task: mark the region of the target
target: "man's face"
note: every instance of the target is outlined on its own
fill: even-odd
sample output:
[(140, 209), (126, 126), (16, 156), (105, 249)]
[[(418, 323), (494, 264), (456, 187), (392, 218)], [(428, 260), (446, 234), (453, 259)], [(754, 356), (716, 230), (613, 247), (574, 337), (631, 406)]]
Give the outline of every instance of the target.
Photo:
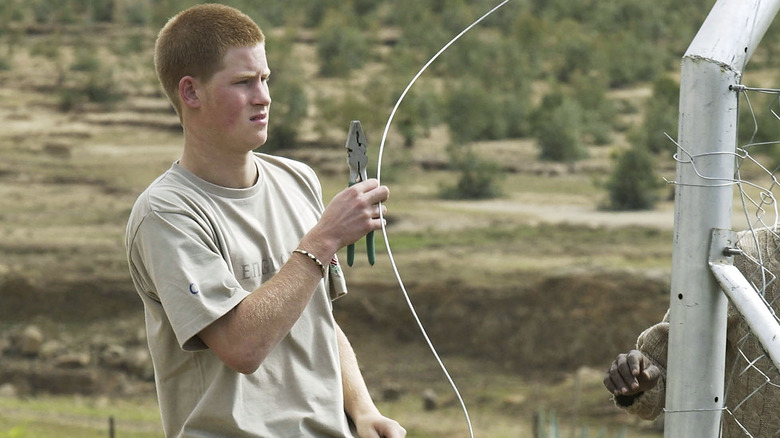
[(271, 100), (268, 85), (269, 69), (263, 43), (252, 47), (230, 48), (223, 58), (223, 69), (216, 73), (208, 83), (204, 84), (203, 92), (200, 96), (202, 107), (202, 122), (208, 124), (209, 130), (214, 136), (213, 140), (232, 149), (253, 150), (266, 142)]

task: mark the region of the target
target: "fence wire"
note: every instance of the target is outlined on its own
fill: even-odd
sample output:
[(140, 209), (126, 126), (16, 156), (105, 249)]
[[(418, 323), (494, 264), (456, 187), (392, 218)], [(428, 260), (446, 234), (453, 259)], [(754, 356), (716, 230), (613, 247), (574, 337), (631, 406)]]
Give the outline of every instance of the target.
[[(780, 89), (752, 88), (739, 85), (731, 87), (740, 97), (740, 138), (744, 138), (733, 153), (735, 161), (735, 175), (731, 180), (715, 180), (700, 172), (710, 154), (692, 155), (679, 147), (674, 159), (683, 165), (693, 166), (703, 186), (732, 185), (736, 188), (733, 209), (733, 227), (739, 232), (737, 246), (743, 253), (735, 257), (734, 263), (753, 286), (774, 317), (776, 323), (780, 324), (777, 314), (780, 310), (780, 235), (777, 197), (780, 192), (778, 177), (780, 170), (780, 140), (756, 141), (765, 134), (759, 129), (776, 132), (779, 125)], [(780, 437), (780, 374), (757, 338), (750, 330), (747, 323), (734, 306), (729, 306), (727, 339), (724, 415), (721, 436), (725, 438), (742, 437)]]

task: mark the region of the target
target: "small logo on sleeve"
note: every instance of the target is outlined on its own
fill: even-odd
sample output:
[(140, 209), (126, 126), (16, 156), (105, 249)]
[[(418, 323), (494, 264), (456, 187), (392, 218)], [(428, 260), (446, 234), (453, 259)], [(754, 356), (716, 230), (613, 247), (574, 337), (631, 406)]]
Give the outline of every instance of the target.
[(198, 294), (200, 292), (196, 283), (190, 283), (189, 286), (189, 292), (194, 295)]

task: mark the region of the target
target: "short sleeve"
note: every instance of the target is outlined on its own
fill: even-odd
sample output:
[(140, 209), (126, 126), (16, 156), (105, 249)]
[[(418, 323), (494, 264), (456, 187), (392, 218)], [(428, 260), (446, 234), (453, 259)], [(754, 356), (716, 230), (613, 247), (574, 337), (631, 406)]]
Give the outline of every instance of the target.
[(193, 351), (208, 348), (196, 335), (202, 330), (232, 309), (250, 293), (241, 287), (226, 261), (217, 250), (213, 235), (208, 226), (199, 219), (182, 213), (160, 213), (152, 212), (147, 215), (139, 227), (133, 241), (132, 255), (134, 264), (143, 267), (137, 270), (147, 277), (141, 283), (152, 289), (147, 295), (157, 297), (169, 319), (179, 345), (185, 350)]

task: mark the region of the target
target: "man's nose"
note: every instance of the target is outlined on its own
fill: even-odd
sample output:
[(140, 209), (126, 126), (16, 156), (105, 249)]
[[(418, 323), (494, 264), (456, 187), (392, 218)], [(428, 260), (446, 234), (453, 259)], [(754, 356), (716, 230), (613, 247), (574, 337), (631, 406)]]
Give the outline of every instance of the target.
[(271, 101), (270, 91), (267, 82), (260, 82), (258, 86), (255, 89), (253, 96), (253, 104), (266, 106), (270, 105)]

